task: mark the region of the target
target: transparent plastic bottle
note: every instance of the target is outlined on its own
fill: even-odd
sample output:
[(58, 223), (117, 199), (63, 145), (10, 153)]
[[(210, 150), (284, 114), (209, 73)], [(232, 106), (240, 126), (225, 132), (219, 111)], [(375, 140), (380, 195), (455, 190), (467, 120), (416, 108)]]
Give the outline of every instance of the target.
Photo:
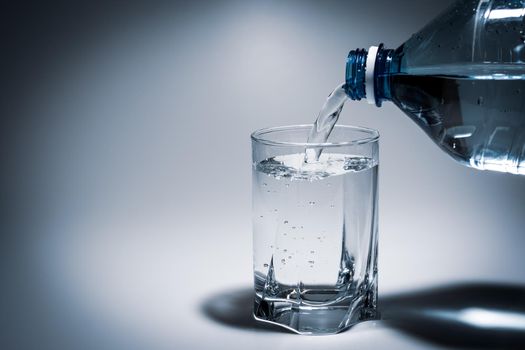
[(382, 44), (377, 47), (373, 46), (368, 50), (358, 49), (349, 53), (346, 65), (346, 78), (345, 91), (349, 98), (355, 100), (365, 99), (379, 107), (383, 101), (391, 101), (421, 127), (444, 151), (463, 164), (479, 169), (525, 174), (525, 0), (463, 0), (457, 2), (398, 48), (394, 50), (385, 49)]

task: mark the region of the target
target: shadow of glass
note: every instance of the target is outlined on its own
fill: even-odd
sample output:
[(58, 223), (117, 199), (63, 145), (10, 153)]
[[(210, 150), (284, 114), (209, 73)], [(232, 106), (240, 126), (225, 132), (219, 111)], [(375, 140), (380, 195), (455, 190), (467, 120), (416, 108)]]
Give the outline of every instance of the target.
[(380, 307), (384, 324), (408, 334), (442, 346), (483, 349), (525, 349), (525, 287), (520, 286), (485, 284), (462, 284), (429, 289), (380, 298)]
[[(440, 346), (483, 349), (525, 349), (525, 286), (518, 286), (487, 284), (460, 284), (392, 295), (380, 296), (379, 306), (382, 317), (382, 324), (423, 340)], [(201, 303), (201, 311), (208, 318), (223, 325), (251, 331), (265, 331), (294, 334), (283, 328), (269, 324), (258, 322), (253, 318), (253, 290), (249, 288), (226, 291), (211, 296)]]
[(219, 293), (208, 298), (201, 304), (201, 311), (205, 316), (214, 321), (224, 325), (240, 329), (255, 331), (266, 331), (293, 334), (294, 333), (278, 326), (256, 321), (253, 316), (254, 290), (250, 288), (243, 288)]

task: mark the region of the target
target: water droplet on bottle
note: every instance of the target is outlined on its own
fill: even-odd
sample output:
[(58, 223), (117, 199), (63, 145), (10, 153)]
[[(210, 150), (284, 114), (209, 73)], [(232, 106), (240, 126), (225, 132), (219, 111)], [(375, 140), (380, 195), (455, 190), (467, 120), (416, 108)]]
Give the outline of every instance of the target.
[(481, 96), (479, 96), (477, 100), (477, 104), (480, 105), (482, 105), (484, 101), (483, 102), (483, 97)]
[(266, 263), (262, 266), (266, 268), (270, 266)]
[(278, 209), (274, 209), (274, 212), (278, 212)]
[(263, 186), (267, 186), (267, 183), (263, 183)]
[(270, 193), (272, 191), (268, 190), (267, 189), (267, 193)]
[(310, 260), (309, 259), (308, 263), (313, 265), (315, 262), (316, 261)]
[(284, 222), (284, 224), (288, 224), (288, 220), (284, 220), (283, 224)]
[(262, 218), (265, 216), (261, 215), (258, 217)]
[(290, 259), (292, 259), (292, 256), (290, 255), (287, 257)]
[(313, 250), (311, 250), (310, 253), (313, 254), (316, 252)]
[(301, 226), (299, 227), (302, 229), (305, 227)]
[(269, 247), (273, 249), (275, 247), (273, 245), (269, 245), (271, 246)]
[(287, 250), (288, 249), (283, 249), (283, 253), (284, 251), (286, 254)]
[(319, 240), (321, 240), (321, 237), (319, 236), (316, 238)]
[(311, 206), (315, 205), (315, 201), (311, 201), (310, 200), (309, 205), (313, 205)]
[(283, 236), (287, 236), (287, 233), (285, 232), (284, 231)]
[(296, 229), (296, 226), (293, 226), (290, 228), (295, 229)]
[(332, 204), (331, 203), (330, 208), (334, 208), (335, 206), (336, 205)]
[(284, 264), (286, 264), (286, 260), (283, 258), (282, 260), (281, 258), (281, 263)]

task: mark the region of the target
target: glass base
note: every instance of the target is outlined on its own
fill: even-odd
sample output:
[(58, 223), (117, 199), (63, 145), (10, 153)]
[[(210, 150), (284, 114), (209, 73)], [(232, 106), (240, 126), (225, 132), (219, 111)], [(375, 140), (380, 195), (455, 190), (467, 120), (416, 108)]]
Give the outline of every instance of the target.
[(339, 303), (334, 305), (320, 306), (301, 305), (294, 301), (286, 300), (265, 300), (256, 295), (254, 307), (254, 316), (256, 320), (280, 326), (299, 334), (306, 335), (326, 335), (339, 333), (362, 321), (379, 319), (379, 314), (376, 308), (376, 297), (375, 293), (371, 293), (366, 296), (362, 296), (344, 303)]

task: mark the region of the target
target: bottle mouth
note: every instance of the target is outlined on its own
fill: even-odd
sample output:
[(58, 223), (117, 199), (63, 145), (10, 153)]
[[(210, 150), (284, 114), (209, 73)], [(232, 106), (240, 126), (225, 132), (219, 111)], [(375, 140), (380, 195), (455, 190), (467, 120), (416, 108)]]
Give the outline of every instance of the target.
[(366, 64), (368, 53), (365, 49), (357, 49), (349, 52), (346, 62), (345, 91), (349, 98), (353, 100), (360, 100), (366, 96), (365, 82)]
[(360, 100), (365, 98), (369, 104), (374, 104), (379, 105), (376, 87), (377, 80), (375, 75), (378, 62), (384, 55), (383, 44), (379, 44), (379, 46), (371, 46), (368, 50), (362, 49), (353, 50), (349, 52), (346, 62), (345, 91), (349, 98), (353, 100)]

